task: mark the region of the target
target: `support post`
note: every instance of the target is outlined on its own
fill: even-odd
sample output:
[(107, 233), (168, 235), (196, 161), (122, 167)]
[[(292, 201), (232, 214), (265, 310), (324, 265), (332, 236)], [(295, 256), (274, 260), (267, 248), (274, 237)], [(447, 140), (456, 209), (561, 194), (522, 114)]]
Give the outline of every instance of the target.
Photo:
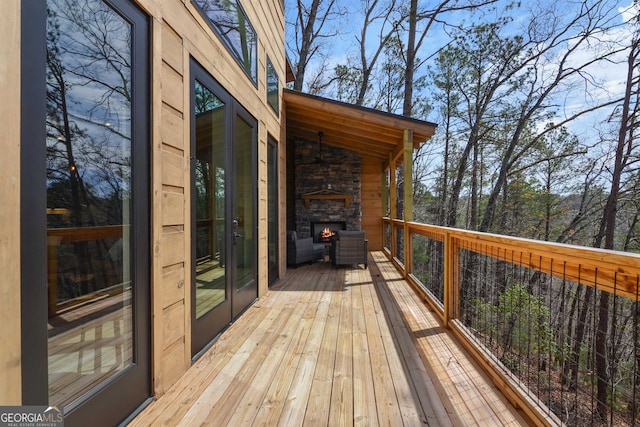
[(407, 222), (413, 222), (414, 217), (413, 208), (413, 131), (409, 129), (404, 130), (403, 147), (404, 193), (404, 210), (403, 214), (404, 224), (404, 259), (405, 275), (410, 275), (412, 268), (412, 251), (411, 236)]
[(389, 157), (390, 183), (389, 181), (390, 197), (389, 203), (390, 207), (390, 249), (392, 258), (397, 256), (397, 248), (395, 236), (395, 226), (393, 222), (394, 219), (397, 219), (397, 194), (396, 171), (396, 162), (391, 153)]
[[(382, 201), (381, 212), (381, 217), (390, 217), (390, 213), (388, 200), (389, 190), (389, 184), (388, 180), (389, 168), (384, 168), (380, 178), (381, 178), (381, 190)], [(386, 247), (386, 237), (387, 223), (383, 220), (381, 223), (382, 248)], [(391, 243), (389, 240), (389, 252), (391, 249)]]

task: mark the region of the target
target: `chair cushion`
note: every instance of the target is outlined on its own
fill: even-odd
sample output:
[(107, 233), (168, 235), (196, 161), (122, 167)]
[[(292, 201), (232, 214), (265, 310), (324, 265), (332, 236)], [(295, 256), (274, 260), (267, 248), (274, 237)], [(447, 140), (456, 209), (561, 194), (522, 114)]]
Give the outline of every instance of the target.
[(365, 232), (361, 230), (357, 231), (356, 231), (339, 230), (336, 235), (336, 239), (340, 239), (341, 235), (343, 237), (360, 237), (364, 238), (365, 236)]

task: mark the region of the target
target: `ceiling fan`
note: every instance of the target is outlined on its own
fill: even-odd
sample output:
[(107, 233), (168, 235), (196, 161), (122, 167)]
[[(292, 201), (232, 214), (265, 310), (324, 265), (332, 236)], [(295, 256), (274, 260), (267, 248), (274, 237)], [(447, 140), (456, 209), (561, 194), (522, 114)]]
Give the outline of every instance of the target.
[(324, 135), (323, 131), (318, 131), (318, 154), (312, 162), (307, 162), (299, 163), (299, 166), (300, 165), (323, 164), (324, 162), (322, 152), (322, 139)]

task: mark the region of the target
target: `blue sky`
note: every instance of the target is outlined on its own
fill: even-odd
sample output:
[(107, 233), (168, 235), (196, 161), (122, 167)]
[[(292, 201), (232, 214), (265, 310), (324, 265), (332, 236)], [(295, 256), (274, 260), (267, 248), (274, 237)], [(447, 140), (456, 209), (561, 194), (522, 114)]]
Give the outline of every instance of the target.
[[(625, 52), (610, 61), (601, 63), (588, 69), (589, 79), (564, 93), (559, 93), (553, 100), (558, 106), (556, 116), (553, 121), (558, 122), (589, 105), (617, 97), (623, 92), (626, 74)], [(633, 16), (638, 14), (637, 6), (633, 8), (633, 0), (605, 0), (611, 23), (615, 24), (616, 28), (601, 36), (600, 41), (592, 43), (574, 53), (573, 66), (584, 63), (601, 48), (612, 41), (630, 40), (633, 28), (627, 24)], [(586, 115), (568, 125), (569, 131), (578, 136), (581, 142), (591, 146), (589, 154), (605, 163), (612, 150), (607, 144), (598, 144), (601, 131), (607, 133), (610, 137), (615, 136), (615, 123), (610, 123), (611, 129), (603, 129), (607, 124), (605, 120), (615, 109), (611, 106), (591, 114)], [(348, 55), (357, 55), (357, 43), (356, 38), (361, 26), (361, 15), (351, 15), (337, 24), (341, 34), (328, 40), (326, 45), (329, 65), (345, 64)], [(554, 6), (562, 11), (559, 16), (567, 18), (583, 1), (567, 0), (558, 1), (540, 0), (538, 1), (525, 1), (521, 8), (511, 10), (513, 22), (510, 28), (515, 32), (522, 31), (528, 23), (531, 11), (549, 6)], [(431, 31), (425, 47), (418, 55), (423, 58), (429, 57), (440, 47), (446, 45), (451, 39), (441, 26)], [(500, 13), (495, 11), (492, 15), (483, 15), (476, 13), (471, 15), (459, 13), (448, 18), (464, 19), (468, 22), (478, 22)], [(352, 10), (362, 5), (360, 1), (339, 0), (339, 4)], [(437, 122), (439, 118), (433, 113), (426, 119)], [(566, 50), (556, 50), (555, 55), (562, 55)], [(418, 73), (425, 73), (427, 67), (423, 67)], [(549, 57), (549, 64), (553, 63), (554, 57)], [(540, 130), (547, 124), (540, 122)], [(376, 44), (378, 40), (372, 40), (372, 45)], [(544, 15), (534, 14), (544, 19)], [(501, 1), (500, 5), (507, 4)]]
[[(362, 13), (357, 13), (362, 7), (363, 2), (350, 0), (338, 0), (338, 6), (348, 11), (348, 15), (331, 23), (332, 27), (330, 31), (337, 31), (336, 36), (323, 40), (324, 45), (322, 49), (328, 56), (327, 62), (330, 68), (338, 64), (346, 64), (348, 56), (355, 57), (358, 53), (357, 37), (362, 26)], [(551, 2), (547, 0), (523, 2), (521, 7), (505, 12), (504, 6), (508, 2), (500, 0), (495, 11), (488, 11), (471, 13), (461, 12), (446, 15), (446, 19), (450, 22), (476, 22), (492, 19), (501, 14), (509, 14), (513, 19), (512, 27), (514, 32), (522, 31), (523, 27), (527, 25), (528, 17), (531, 10), (547, 7), (550, 3), (567, 10), (577, 7), (581, 2), (576, 0), (557, 2)], [(602, 82), (603, 87), (611, 93), (602, 90), (588, 94), (598, 98), (617, 93), (621, 90), (621, 84), (624, 79), (624, 69), (619, 64), (609, 63), (600, 65), (590, 70), (594, 81)], [(430, 30), (428, 40), (419, 53), (420, 58), (427, 58), (431, 56), (442, 46), (446, 45), (452, 39), (441, 26), (436, 26)], [(608, 0), (612, 21), (621, 24), (628, 21), (633, 13), (633, 0)], [(631, 30), (629, 26), (622, 26), (607, 35), (607, 40), (628, 38)], [(567, 99), (567, 108), (571, 110), (581, 105), (586, 100), (572, 99)], [(596, 47), (592, 45), (589, 50), (585, 49), (575, 58), (583, 60), (594, 52)], [(369, 32), (371, 51), (375, 48), (378, 42), (373, 29)], [(295, 2), (287, 2), (287, 18), (292, 20)], [(314, 72), (319, 67), (319, 57), (311, 65), (310, 73)], [(422, 66), (418, 73), (426, 73), (426, 67)], [(294, 61), (296, 55), (290, 54)], [(291, 32), (291, 27), (287, 27), (287, 31)]]

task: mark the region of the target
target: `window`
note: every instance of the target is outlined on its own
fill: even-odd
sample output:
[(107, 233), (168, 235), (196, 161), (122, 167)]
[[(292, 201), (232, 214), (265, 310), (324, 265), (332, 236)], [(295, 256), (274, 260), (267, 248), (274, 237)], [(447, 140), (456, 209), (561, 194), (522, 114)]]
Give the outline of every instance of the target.
[(266, 68), (267, 74), (267, 101), (277, 114), (279, 114), (279, 77), (270, 59), (267, 57), (267, 64)]
[(22, 286), (22, 376), (23, 404), (64, 406), (65, 422), (71, 425), (89, 425), (95, 422), (97, 413), (102, 424), (116, 426), (150, 396), (150, 351), (149, 170), (149, 17), (130, 0), (48, 0), (25, 2), (22, 19), (23, 34), (35, 34), (22, 39), (22, 94), (21, 201), (26, 225), (22, 230), (21, 266)]
[(257, 35), (246, 14), (237, 0), (193, 0), (208, 20), (216, 32), (223, 40), (227, 47), (236, 58), (256, 85), (257, 83)]

